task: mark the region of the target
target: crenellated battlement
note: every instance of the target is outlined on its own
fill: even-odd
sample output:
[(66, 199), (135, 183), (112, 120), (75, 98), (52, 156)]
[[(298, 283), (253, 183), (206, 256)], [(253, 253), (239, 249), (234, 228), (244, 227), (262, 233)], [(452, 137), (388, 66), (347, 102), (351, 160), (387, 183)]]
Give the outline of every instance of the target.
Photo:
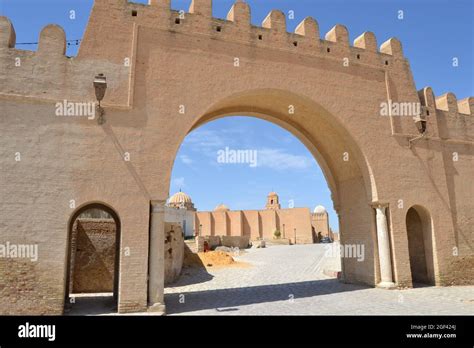
[[(38, 48), (36, 54), (40, 56), (46, 55), (51, 56), (64, 56), (66, 52), (66, 34), (61, 26), (53, 24), (49, 24), (41, 30), (39, 37)], [(15, 48), (16, 42), (16, 36), (14, 27), (10, 20), (6, 17), (0, 16), (0, 48)]]
[(421, 104), (429, 109), (433, 110), (437, 110), (445, 112), (453, 116), (474, 116), (474, 97), (470, 97), (458, 100), (454, 93), (449, 92), (435, 98), (433, 91), (431, 87), (426, 87), (418, 92), (420, 99)]
[(16, 34), (14, 28), (12, 24), (8, 18), (3, 16), (0, 16), (0, 47), (2, 48), (6, 47), (7, 48), (14, 48), (16, 44)]
[[(323, 54), (327, 57), (348, 58), (351, 63), (378, 65), (387, 68), (393, 63), (404, 60), (401, 43), (398, 39), (392, 38), (383, 43), (377, 51), (377, 41), (374, 34), (370, 32), (365, 32), (355, 39), (351, 47), (349, 40), (349, 34), (347, 28), (341, 24), (335, 25), (321, 40), (318, 23), (313, 17), (307, 17), (298, 25), (293, 33), (287, 32), (286, 16), (280, 10), (272, 10), (265, 18), (260, 26), (251, 25), (250, 6), (244, 0), (237, 0), (229, 11), (226, 19), (219, 19), (212, 17), (212, 0), (193, 0), (187, 13), (171, 10), (169, 0), (150, 0), (149, 5), (132, 3), (125, 0), (95, 0), (105, 5), (113, 2), (117, 5), (121, 5), (126, 16), (129, 12), (129, 19), (138, 24), (192, 34), (206, 34), (218, 39), (243, 42), (258, 46), (279, 49), (289, 50), (302, 54), (319, 55)], [(162, 22), (157, 22), (155, 18), (161, 18)]]
[[(350, 63), (367, 64), (381, 66), (388, 68), (399, 61), (404, 61), (401, 44), (397, 39), (392, 38), (383, 43), (378, 51), (375, 35), (370, 32), (365, 32), (354, 40), (353, 47), (349, 42), (349, 36), (347, 28), (339, 24), (335, 26), (321, 40), (318, 22), (313, 18), (307, 17), (298, 25), (293, 33), (287, 32), (286, 17), (280, 10), (272, 10), (263, 21), (261, 27), (251, 25), (250, 6), (242, 0), (238, 0), (229, 11), (226, 19), (212, 18), (212, 0), (193, 0), (187, 13), (170, 9), (170, 0), (150, 0), (148, 5), (129, 2), (125, 0), (95, 0), (93, 12), (103, 10), (110, 14), (110, 18), (100, 17), (104, 21), (117, 21), (134, 24), (182, 33), (197, 35), (207, 35), (213, 38), (250, 44), (258, 47), (288, 50), (301, 54), (312, 55), (323, 55), (327, 58), (346, 58)], [(40, 35), (38, 53), (45, 51), (65, 55), (66, 40), (63, 29), (58, 26), (49, 25), (43, 29)], [(2, 18), (0, 32), (0, 46), (12, 48), (15, 46), (15, 31), (11, 22), (7, 18)]]
[[(405, 81), (411, 74), (408, 63), (404, 56), (401, 42), (395, 38), (391, 38), (381, 44), (379, 48), (375, 34), (371, 32), (364, 32), (350, 44), (348, 29), (343, 25), (337, 24), (322, 38), (317, 20), (311, 17), (304, 18), (292, 33), (288, 32), (285, 13), (273, 9), (263, 20), (261, 26), (251, 25), (251, 8), (244, 0), (237, 0), (228, 12), (226, 19), (213, 18), (212, 13), (212, 0), (193, 0), (187, 12), (172, 10), (170, 6), (170, 0), (149, 0), (149, 4), (141, 4), (120, 0), (95, 0), (89, 23), (71, 74), (84, 68), (81, 64), (86, 60), (93, 62), (98, 59), (121, 68), (109, 70), (117, 72), (118, 80), (130, 80), (130, 86), (133, 85), (133, 71), (123, 64), (124, 59), (132, 60), (139, 28), (163, 30), (169, 33), (196, 36), (201, 44), (206, 38), (218, 42), (243, 44), (258, 49), (278, 50), (305, 56), (332, 61), (332, 67), (353, 66), (359, 65), (381, 72), (388, 72), (386, 83), (393, 85), (394, 80)], [(48, 25), (40, 32), (37, 52), (15, 49), (16, 36), (14, 26), (7, 17), (0, 17), (0, 49), (13, 50), (15, 56), (36, 59), (43, 57), (66, 61), (66, 36), (63, 29), (56, 25)], [(432, 88), (427, 88), (417, 94), (424, 105), (438, 110), (458, 115), (474, 115), (473, 97), (458, 101), (451, 92), (434, 99)], [(131, 86), (128, 91), (120, 90), (120, 96), (128, 95), (128, 102), (121, 104), (131, 105)], [(23, 73), (24, 77), (31, 75), (28, 65)], [(397, 98), (412, 98), (404, 94)]]

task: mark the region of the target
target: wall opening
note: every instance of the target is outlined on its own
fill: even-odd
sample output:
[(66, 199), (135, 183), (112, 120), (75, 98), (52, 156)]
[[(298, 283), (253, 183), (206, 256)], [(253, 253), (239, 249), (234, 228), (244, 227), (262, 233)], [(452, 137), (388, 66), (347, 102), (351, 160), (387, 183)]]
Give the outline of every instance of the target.
[(427, 210), (419, 206), (414, 206), (409, 209), (406, 216), (406, 224), (409, 248), (409, 253), (410, 265), (412, 276), (412, 281), (414, 286), (427, 285), (435, 285), (433, 254), (433, 243), (432, 238), (433, 234), (431, 218)]
[[(300, 140), (290, 132), (271, 122), (254, 117), (244, 116), (227, 116), (205, 124), (191, 132), (185, 139), (177, 155), (171, 178), (170, 196), (176, 195), (172, 200), (183, 196), (179, 189), (185, 191), (197, 209), (193, 234), (200, 232), (204, 235), (214, 236), (221, 235), (249, 235), (255, 238), (260, 234), (272, 239), (275, 230), (281, 233), (286, 220), (290, 221), (284, 226), (292, 232), (286, 237), (293, 243), (293, 229), (297, 227), (298, 239), (319, 242), (317, 233), (314, 239), (311, 224), (316, 224), (321, 237), (338, 238), (339, 229), (337, 215), (334, 209), (331, 193), (325, 175), (312, 154)], [(303, 228), (294, 224), (291, 217), (298, 212), (308, 214), (308, 222), (303, 233)], [(269, 206), (280, 214), (282, 221), (280, 225), (271, 227), (265, 226), (266, 221), (274, 221)], [(263, 221), (265, 231), (259, 231), (258, 224), (259, 219)], [(275, 190), (279, 194), (280, 200), (269, 194)], [(317, 205), (321, 211), (318, 216), (314, 211)], [(248, 217), (260, 210), (265, 212), (258, 215)], [(305, 180), (295, 180), (296, 177), (305, 177)], [(214, 227), (210, 223), (219, 219)], [(242, 217), (235, 212), (242, 211)], [(298, 210), (306, 207), (305, 212)], [(225, 217), (222, 211), (227, 211)]]
[[(290, 271), (292, 267), (310, 268), (326, 255), (326, 250), (339, 248), (339, 224), (328, 182), (323, 171), (315, 157), (304, 142), (292, 132), (271, 121), (252, 116), (222, 116), (193, 129), (186, 137), (176, 155), (170, 183), (170, 195), (165, 212), (185, 203), (195, 209), (193, 227), (195, 238), (186, 240), (183, 271), (178, 279), (165, 288), (165, 299), (169, 313), (176, 313), (189, 310), (189, 306), (175, 306), (174, 297), (189, 291), (206, 292), (210, 297), (213, 292), (218, 293), (221, 286), (236, 268), (244, 278), (258, 268), (260, 272), (267, 272), (268, 265), (281, 263), (288, 271), (277, 272), (280, 279), (276, 280), (271, 276), (263, 282), (255, 281), (238, 288), (237, 293), (247, 288), (252, 292), (265, 292), (264, 287), (277, 282), (282, 289), (291, 284), (298, 286), (314, 285), (315, 290), (321, 284), (322, 270), (316, 269), (302, 281), (295, 272)], [(341, 270), (341, 256), (335, 252), (331, 257), (336, 272)], [(228, 295), (225, 300), (216, 300), (215, 305), (226, 307), (234, 300)], [(178, 223), (169, 219), (174, 215), (165, 213), (165, 223)], [(257, 259), (245, 259), (259, 248)]]
[(119, 289), (120, 224), (120, 220), (115, 211), (106, 205), (93, 203), (85, 206), (74, 213), (69, 223), (67, 271), (65, 291), (65, 314), (88, 314), (92, 311), (99, 313), (117, 312)]
[[(278, 283), (281, 288), (303, 285), (294, 269), (311, 269), (303, 283), (314, 285), (315, 289), (328, 285), (338, 277), (349, 283), (364, 283), (374, 285), (377, 280), (372, 214), (369, 202), (378, 200), (374, 177), (367, 159), (352, 136), (337, 118), (322, 106), (303, 96), (279, 89), (260, 89), (233, 94), (214, 102), (187, 127), (177, 140), (174, 161), (169, 163), (170, 202), (181, 196), (178, 191), (182, 188), (196, 208), (194, 233), (201, 233), (189, 249), (193, 251), (214, 247), (220, 251), (233, 253), (234, 242), (247, 240), (239, 237), (234, 240), (229, 237), (240, 236), (250, 239), (252, 248), (267, 260), (251, 259), (252, 250), (244, 250), (243, 256), (237, 256), (237, 262), (250, 262), (251, 267), (269, 275), (266, 284), (242, 284), (240, 290), (252, 293), (261, 291), (263, 297), (268, 299), (263, 287)], [(218, 269), (214, 259), (203, 255), (201, 271), (184, 269), (183, 275), (170, 287), (164, 289), (168, 313), (186, 312), (190, 306), (173, 306), (181, 292), (202, 292), (203, 299), (211, 296), (210, 289), (218, 295), (226, 280), (227, 270)], [(339, 231), (340, 245), (344, 245), (344, 255), (326, 232), (333, 226)], [(303, 148), (305, 160), (289, 146), (293, 141)], [(292, 211), (304, 208), (306, 217), (291, 219)], [(322, 271), (329, 271), (333, 278), (323, 283), (319, 277)], [(262, 265), (280, 265), (278, 275), (270, 274), (276, 269), (264, 269)], [(228, 307), (229, 299), (216, 302), (213, 307)], [(313, 192), (317, 184), (325, 184), (324, 192)], [(316, 184), (308, 179), (316, 172), (320, 173)], [(291, 166), (310, 171), (293, 172)], [(246, 121), (263, 125), (245, 125)], [(319, 267), (319, 261), (329, 266)], [(292, 195), (288, 194), (288, 188), (293, 188)], [(264, 176), (260, 171), (263, 167), (266, 171)], [(239, 279), (246, 276), (244, 270)], [(307, 167), (308, 159), (313, 166)], [(321, 244), (312, 242), (317, 238)], [(254, 132), (254, 139), (248, 139)], [(302, 196), (310, 197), (301, 201)]]

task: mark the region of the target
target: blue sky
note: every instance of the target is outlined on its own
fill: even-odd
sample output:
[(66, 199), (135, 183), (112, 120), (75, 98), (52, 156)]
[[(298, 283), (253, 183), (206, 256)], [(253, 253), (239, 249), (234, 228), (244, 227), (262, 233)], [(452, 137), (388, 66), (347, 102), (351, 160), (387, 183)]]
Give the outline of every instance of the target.
[[(191, 194), (199, 209), (212, 209), (216, 204), (224, 202), (234, 209), (263, 207), (267, 191), (274, 189), (280, 193), (284, 206), (290, 198), (295, 200), (295, 205), (312, 207), (316, 204), (322, 204), (329, 208), (332, 226), (337, 230), (337, 222), (333, 212), (326, 183), (315, 161), (301, 143), (285, 131), (269, 123), (249, 118), (227, 118), (210, 123), (190, 134), (180, 150), (173, 173), (172, 191), (182, 188)], [(399, 38), (403, 45), (405, 56), (409, 59), (417, 88), (431, 86), (437, 96), (452, 91), (459, 99), (474, 95), (473, 69), (474, 51), (474, 27), (473, 18), (474, 2), (469, 0), (293, 0), (247, 0), (252, 9), (252, 22), (258, 26), (271, 9), (279, 9), (286, 13), (294, 11), (295, 19), (286, 21), (291, 32), (304, 17), (312, 16), (319, 22), (321, 37), (336, 24), (344, 24), (348, 28), (351, 41), (365, 31), (373, 31), (377, 37), (379, 45), (392, 36)], [(40, 31), (48, 23), (60, 24), (65, 30), (69, 40), (82, 38), (93, 0), (0, 0), (0, 14), (9, 17), (14, 24), (17, 36), (17, 43), (36, 42)], [(210, 144), (199, 153), (192, 146), (206, 146), (205, 140), (209, 138), (221, 145), (241, 149), (249, 148), (261, 151), (267, 157), (279, 162), (285, 169), (274, 168), (278, 163), (264, 163), (254, 168), (242, 165), (219, 165), (208, 155), (217, 149)], [(214, 16), (224, 18), (235, 0), (214, 0)], [(189, 7), (190, 0), (172, 0), (173, 9), (185, 9)], [(73, 57), (77, 52), (77, 46), (71, 45), (66, 52)], [(36, 45), (17, 45), (18, 48), (36, 50)], [(454, 68), (452, 62), (455, 56), (460, 64)], [(75, 10), (75, 19), (70, 19), (70, 10)], [(403, 11), (403, 19), (398, 18), (399, 10)], [(230, 180), (236, 184), (227, 187)]]
[[(332, 203), (326, 181), (316, 161), (303, 144), (289, 132), (269, 122), (250, 117), (227, 117), (209, 123), (197, 129), (188, 135), (182, 145), (176, 159), (172, 177), (171, 192), (175, 192), (181, 189), (190, 195), (199, 210), (213, 210), (216, 205), (223, 203), (233, 210), (254, 209), (261, 209), (265, 206), (267, 193), (275, 191), (279, 194), (282, 207), (287, 209), (292, 204), (296, 207), (309, 207), (313, 209), (318, 203), (328, 208), (333, 228), (337, 231), (337, 218), (332, 210)], [(251, 163), (218, 163), (218, 151), (227, 147), (231, 150), (256, 150), (256, 166), (252, 168)]]

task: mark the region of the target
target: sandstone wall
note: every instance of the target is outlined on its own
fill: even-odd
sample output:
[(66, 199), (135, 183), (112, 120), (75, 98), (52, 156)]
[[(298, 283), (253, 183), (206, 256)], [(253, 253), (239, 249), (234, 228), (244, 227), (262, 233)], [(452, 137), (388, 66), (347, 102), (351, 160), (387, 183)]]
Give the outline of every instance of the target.
[[(394, 279), (400, 285), (411, 286), (406, 217), (408, 209), (417, 204), (430, 212), (434, 235), (435, 277), (440, 284), (457, 276), (450, 268), (473, 255), (473, 199), (474, 153), (473, 98), (458, 102), (451, 94), (435, 99), (431, 89), (416, 90), (412, 73), (399, 41), (393, 38), (378, 46), (374, 33), (364, 32), (351, 45), (347, 28), (338, 24), (321, 39), (317, 22), (310, 18), (303, 21), (295, 33), (287, 33), (284, 14), (274, 10), (260, 27), (250, 26), (250, 8), (242, 1), (235, 5), (226, 20), (212, 18), (208, 10), (189, 13), (181, 20), (178, 13), (164, 6), (166, 1), (146, 5), (130, 4), (123, 0), (97, 0), (95, 4), (77, 57), (65, 57), (65, 32), (57, 26), (48, 26), (41, 32), (38, 52), (16, 49), (14, 28), (6, 18), (0, 18), (0, 236), (2, 242), (37, 244), (39, 248), (38, 262), (14, 259), (0, 259), (1, 313), (61, 314), (64, 307), (69, 220), (78, 210), (90, 203), (102, 202), (115, 210), (121, 221), (119, 312), (146, 310), (149, 242), (150, 201), (166, 201), (175, 156), (184, 137), (202, 124), (224, 116), (243, 115), (261, 118), (285, 128), (300, 139), (317, 160), (327, 180), (339, 218), (342, 244), (365, 244), (365, 261), (343, 260), (344, 280), (374, 285), (380, 280), (373, 203), (387, 203)], [(106, 123), (102, 125), (82, 117), (57, 117), (54, 104), (65, 99), (76, 102), (95, 102), (92, 80), (97, 73), (105, 73), (109, 85), (103, 104), (106, 110)], [(404, 102), (421, 102), (429, 111), (427, 136), (409, 147), (409, 140), (419, 135), (411, 117), (380, 116), (380, 104), (388, 99)], [(266, 238), (274, 226), (262, 218), (261, 235)], [(212, 230), (213, 219), (199, 222)], [(296, 114), (288, 115), (288, 105), (295, 105)], [(252, 215), (242, 227), (246, 235)], [(180, 105), (186, 105), (186, 114), (179, 114)]]
[(164, 263), (165, 271), (165, 285), (173, 282), (179, 278), (182, 269), (184, 256), (184, 237), (182, 229), (180, 225), (171, 223), (165, 223), (165, 265)]
[[(311, 216), (308, 208), (294, 208), (290, 209), (268, 210), (219, 211), (209, 212), (196, 212), (196, 222), (201, 225), (201, 236), (248, 236), (252, 241), (260, 238), (273, 239), (275, 230), (279, 230), (282, 238), (289, 238), (294, 245), (295, 241), (295, 229), (296, 231), (296, 243), (313, 243), (313, 239), (311, 225)], [(213, 224), (206, 223), (206, 221), (213, 221)]]
[(116, 242), (116, 225), (114, 220), (96, 219), (77, 219), (73, 227), (71, 240), (72, 244), (71, 270), (70, 275), (71, 293), (90, 293), (113, 292), (115, 268)]
[(328, 236), (332, 238), (333, 237), (330, 233), (329, 225), (328, 220), (328, 215), (326, 214), (311, 214), (311, 223), (315, 234), (314, 236), (317, 240), (319, 232), (321, 232), (321, 236), (323, 237)]

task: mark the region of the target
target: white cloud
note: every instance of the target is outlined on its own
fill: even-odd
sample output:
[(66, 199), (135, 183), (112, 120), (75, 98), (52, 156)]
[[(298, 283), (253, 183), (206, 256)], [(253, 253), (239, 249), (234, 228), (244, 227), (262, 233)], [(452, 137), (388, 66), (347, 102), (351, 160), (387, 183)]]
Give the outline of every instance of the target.
[(185, 139), (184, 143), (187, 145), (190, 145), (190, 150), (197, 151), (209, 150), (217, 147), (221, 147), (225, 145), (225, 139), (221, 135), (214, 131), (210, 130), (196, 130), (188, 135)]
[[(257, 158), (257, 167), (264, 168), (270, 168), (276, 170), (305, 170), (309, 168), (317, 167), (315, 161), (311, 156), (292, 154), (283, 149), (264, 148), (259, 149), (246, 142), (245, 129), (240, 129), (238, 126), (233, 129), (215, 130), (198, 129), (194, 131), (187, 136), (185, 140), (186, 149), (207, 157), (210, 164), (216, 165), (216, 161), (217, 151), (228, 147), (232, 149), (241, 150), (249, 149), (250, 150), (258, 149)], [(180, 158), (183, 163), (188, 164), (192, 164), (192, 159), (186, 155), (181, 155)], [(289, 136), (282, 142), (290, 144), (292, 140), (291, 136)]]
[(276, 170), (286, 170), (290, 169), (297, 170), (304, 170), (315, 166), (314, 160), (310, 157), (306, 156), (290, 154), (281, 149), (273, 149), (266, 148), (258, 150), (257, 159), (258, 164), (257, 167), (263, 167), (270, 168)]
[[(239, 138), (234, 136), (229, 132), (209, 130), (196, 130), (188, 135), (185, 140), (185, 145), (187, 150), (191, 151), (207, 158), (207, 160), (210, 165), (217, 166), (217, 151), (226, 147), (232, 147), (232, 144), (236, 142)], [(185, 164), (186, 159), (180, 158)]]
[(185, 155), (181, 155), (180, 158), (181, 162), (188, 165), (193, 163), (194, 162), (189, 156)]

